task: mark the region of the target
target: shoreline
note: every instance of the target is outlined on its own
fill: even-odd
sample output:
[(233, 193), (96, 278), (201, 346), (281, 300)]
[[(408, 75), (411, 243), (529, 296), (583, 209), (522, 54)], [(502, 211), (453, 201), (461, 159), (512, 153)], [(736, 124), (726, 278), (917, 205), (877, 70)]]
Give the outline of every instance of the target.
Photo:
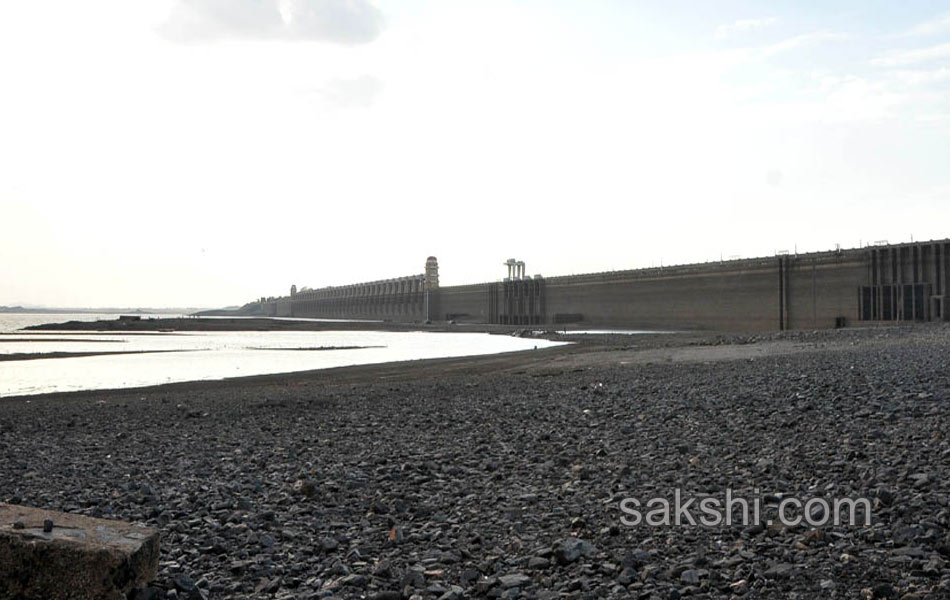
[[(223, 390), (286, 383), (319, 383), (327, 385), (362, 383), (375, 379), (386, 380), (437, 379), (446, 375), (476, 375), (515, 372), (544, 373), (549, 370), (584, 369), (600, 366), (644, 365), (745, 360), (826, 349), (830, 346), (853, 344), (855, 340), (872, 343), (882, 335), (939, 335), (950, 330), (948, 326), (929, 324), (910, 326), (760, 333), (682, 332), (649, 334), (583, 335), (549, 333), (538, 338), (571, 343), (556, 347), (478, 355), (372, 363), (278, 373), (164, 383), (137, 387), (66, 391), (0, 397), (0, 401), (32, 400), (169, 391), (182, 392)], [(127, 352), (77, 353), (83, 356), (89, 355), (170, 352), (183, 352), (187, 350), (148, 350)], [(39, 354), (36, 359), (50, 357)]]

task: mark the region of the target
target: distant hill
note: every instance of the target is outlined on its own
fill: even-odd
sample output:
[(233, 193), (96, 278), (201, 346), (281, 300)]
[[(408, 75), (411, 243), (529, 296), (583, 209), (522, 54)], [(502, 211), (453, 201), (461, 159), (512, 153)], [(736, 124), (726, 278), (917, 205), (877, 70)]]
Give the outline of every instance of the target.
[(118, 314), (191, 314), (205, 309), (195, 307), (177, 308), (135, 308), (123, 307), (81, 308), (59, 307), (42, 307), (0, 306), (0, 313), (33, 313), (56, 314), (80, 314), (95, 313)]

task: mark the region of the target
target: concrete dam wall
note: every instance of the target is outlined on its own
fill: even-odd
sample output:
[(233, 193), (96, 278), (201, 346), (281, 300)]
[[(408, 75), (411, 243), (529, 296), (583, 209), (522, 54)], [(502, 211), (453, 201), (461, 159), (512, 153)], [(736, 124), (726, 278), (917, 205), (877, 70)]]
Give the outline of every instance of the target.
[(534, 326), (558, 326), (668, 330), (774, 331), (787, 329), (826, 328), (877, 322), (950, 320), (947, 283), (950, 278), (950, 240), (936, 241), (666, 267), (544, 278), (523, 276), (523, 265), (502, 281), (439, 288), (437, 262), (430, 256), (425, 274), (363, 284), (296, 292), (287, 297), (262, 301), (261, 312), (277, 316), (370, 319), (401, 321), (447, 321)]

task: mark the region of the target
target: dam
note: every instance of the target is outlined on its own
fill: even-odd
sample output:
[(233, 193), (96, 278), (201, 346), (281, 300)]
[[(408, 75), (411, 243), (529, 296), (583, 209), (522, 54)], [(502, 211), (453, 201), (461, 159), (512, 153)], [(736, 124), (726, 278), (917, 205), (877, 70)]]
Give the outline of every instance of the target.
[(289, 296), (261, 299), (244, 307), (244, 312), (266, 316), (404, 321), (409, 322), (442, 321), (525, 326), (554, 326), (574, 324), (586, 327), (668, 330), (770, 331), (830, 328), (868, 324), (950, 320), (947, 282), (950, 277), (950, 239), (936, 241), (873, 245), (859, 248), (649, 268), (553, 277), (527, 276), (524, 262), (512, 259), (503, 262), (509, 273), (500, 281), (451, 286), (439, 286), (437, 258), (428, 257), (423, 273), (384, 280), (298, 291), (293, 286)]

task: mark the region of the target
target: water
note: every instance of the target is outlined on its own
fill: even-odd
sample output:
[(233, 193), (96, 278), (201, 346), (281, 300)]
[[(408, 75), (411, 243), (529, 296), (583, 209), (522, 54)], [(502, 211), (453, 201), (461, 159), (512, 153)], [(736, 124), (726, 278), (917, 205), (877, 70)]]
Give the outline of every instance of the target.
[(676, 333), (671, 331), (649, 330), (567, 330), (557, 331), (558, 334), (563, 335), (636, 335), (659, 334), (663, 334)]
[[(352, 365), (435, 358), (482, 355), (555, 346), (562, 342), (475, 333), (348, 331), (214, 332), (148, 333), (20, 332), (0, 334), (0, 355), (61, 352), (80, 353), (84, 352), (109, 353), (97, 356), (0, 361), (0, 397), (80, 390), (126, 388), (175, 382), (294, 372)], [(0, 315), (0, 332), (31, 324), (116, 317), (112, 315), (6, 315)]]

